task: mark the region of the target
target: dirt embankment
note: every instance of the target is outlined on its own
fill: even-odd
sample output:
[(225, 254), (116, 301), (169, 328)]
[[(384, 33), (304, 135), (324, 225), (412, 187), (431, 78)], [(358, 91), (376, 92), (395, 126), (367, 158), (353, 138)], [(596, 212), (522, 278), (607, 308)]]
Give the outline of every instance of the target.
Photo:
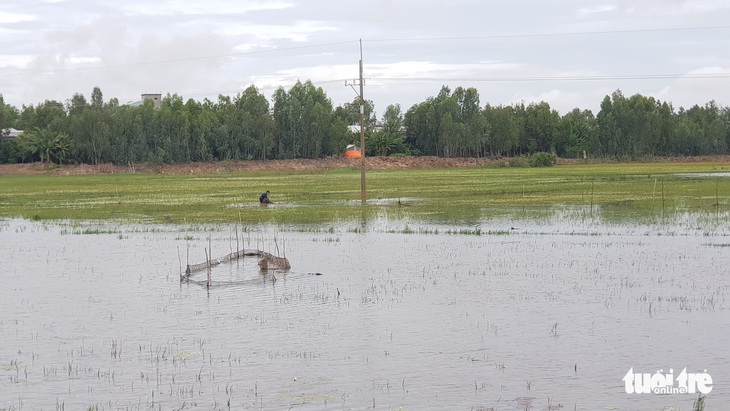
[[(292, 171), (325, 170), (341, 168), (359, 168), (361, 164), (360, 159), (349, 159), (332, 157), (320, 159), (268, 160), (264, 161), (227, 161), (203, 163), (165, 164), (146, 164), (123, 165), (106, 164), (94, 165), (64, 165), (33, 163), (27, 164), (0, 164), (0, 174), (21, 174), (72, 175), (95, 174), (128, 173), (155, 173), (160, 174), (217, 173), (269, 171)], [(497, 164), (498, 159), (475, 158), (407, 157), (366, 157), (366, 169), (405, 169), (428, 168), (448, 168), (478, 166), (493, 164)]]
[[(119, 165), (110, 164), (90, 165), (62, 165), (37, 163), (23, 164), (0, 164), (0, 175), (14, 174), (19, 175), (43, 174), (48, 175), (72, 175), (126, 173), (184, 174), (207, 173), (226, 173), (268, 171), (293, 171), (326, 170), (341, 168), (359, 168), (361, 164), (360, 159), (348, 159), (336, 157), (318, 159), (267, 160), (263, 161), (227, 161), (204, 163), (164, 164), (141, 164)], [(394, 169), (446, 168), (508, 165), (508, 158), (448, 158), (424, 156), (422, 157), (369, 157), (365, 159), (367, 169), (389, 170)], [(730, 164), (730, 155), (725, 156), (679, 157), (666, 158), (662, 157), (644, 158), (636, 162), (679, 162), (686, 163), (701, 162)], [(581, 163), (586, 160), (566, 159), (559, 159), (557, 164), (572, 164)], [(589, 163), (607, 163), (613, 161), (607, 160), (588, 159)]]

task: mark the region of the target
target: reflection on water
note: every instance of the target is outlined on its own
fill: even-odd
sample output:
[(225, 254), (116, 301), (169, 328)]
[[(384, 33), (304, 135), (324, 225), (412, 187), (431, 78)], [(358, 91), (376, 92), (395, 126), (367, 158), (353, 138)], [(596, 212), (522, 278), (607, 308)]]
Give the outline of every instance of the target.
[[(625, 394), (622, 378), (629, 371), (651, 373), (662, 370), (708, 371), (715, 385), (707, 400), (707, 410), (730, 404), (730, 312), (728, 266), (730, 251), (728, 215), (677, 215), (670, 221), (636, 221), (630, 224), (601, 217), (587, 218), (584, 209), (563, 209), (535, 219), (495, 216), (476, 225), (450, 226), (383, 216), (321, 227), (262, 227), (234, 232), (234, 227), (114, 226), (62, 226), (24, 221), (0, 221), (0, 256), (4, 266), (0, 291), (0, 409), (293, 409), (314, 410), (329, 409), (634, 410), (691, 409), (696, 395)], [(215, 258), (235, 249), (237, 233), (246, 248), (285, 252), (293, 267), (288, 273), (260, 273), (254, 258), (215, 267), (210, 273), (215, 286), (208, 291), (200, 282), (180, 283), (179, 275), (185, 264), (202, 262), (209, 243)]]

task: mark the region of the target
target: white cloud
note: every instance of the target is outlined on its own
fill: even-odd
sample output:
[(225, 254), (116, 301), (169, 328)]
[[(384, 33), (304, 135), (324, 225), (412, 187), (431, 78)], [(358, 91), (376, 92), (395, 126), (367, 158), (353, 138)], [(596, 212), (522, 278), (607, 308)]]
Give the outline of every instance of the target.
[(614, 11), (616, 8), (612, 5), (599, 5), (597, 6), (583, 7), (578, 10), (578, 14), (581, 16), (588, 16), (588, 15), (604, 13)]
[[(501, 4), (456, 0), (449, 3), (426, 0), (419, 2), (417, 19), (411, 3), (371, 2), (362, 13), (347, 12), (354, 3), (337, 0), (216, 1), (205, 3), (183, 0), (104, 2), (77, 1), (71, 2), (4, 0), (0, 6), (0, 76), (4, 101), (17, 106), (52, 99), (64, 101), (77, 92), (89, 93), (94, 86), (100, 86), (106, 98), (137, 99), (143, 90), (211, 98), (255, 84), (267, 92), (309, 79), (324, 89), (336, 104), (352, 101), (354, 91), (342, 81), (357, 77), (360, 52), (357, 39), (362, 38), (366, 97), (373, 100), (379, 113), (389, 104), (400, 103), (404, 109), (437, 94), (442, 86), (478, 88), (482, 105), (544, 100), (562, 112), (578, 106), (596, 111), (603, 96), (619, 88), (629, 95), (639, 92), (682, 104), (703, 104), (714, 97), (722, 105), (730, 104), (727, 79), (673, 78), (638, 80), (620, 76), (690, 73), (730, 68), (730, 60), (724, 51), (730, 47), (730, 3), (724, 0), (604, 0), (592, 3), (578, 0), (551, 2), (531, 0)], [(586, 78), (604, 75), (618, 78), (602, 80)], [(671, 30), (678, 28), (711, 27), (715, 29)]]
[(525, 92), (516, 93), (511, 99), (510, 103), (515, 104), (523, 102), (527, 104), (533, 103), (548, 102), (551, 108), (557, 110), (562, 116), (576, 108), (586, 109), (596, 104), (596, 100), (594, 95), (586, 95), (583, 93), (562, 91), (557, 89), (553, 89), (536, 94), (524, 93)]
[(248, 24), (244, 23), (236, 25), (226, 26), (216, 31), (223, 35), (230, 36), (253, 36), (262, 40), (271, 40), (286, 39), (301, 42), (307, 41), (313, 33), (329, 32), (336, 31), (336, 28), (323, 22), (309, 21), (298, 21), (291, 25), (270, 25)]
[(0, 55), (0, 68), (7, 68), (5, 67), (21, 69), (28, 66), (31, 61), (33, 60), (33, 56), (29, 55), (15, 55), (8, 54), (4, 55)]
[(281, 10), (293, 7), (292, 2), (272, 1), (239, 1), (217, 0), (208, 0), (204, 2), (196, 2), (180, 0), (171, 0), (162, 2), (144, 2), (136, 3), (130, 2), (121, 6), (120, 9), (130, 14), (135, 14), (151, 16), (195, 15), (224, 15), (242, 14), (256, 11), (273, 10)]
[(0, 10), (0, 24), (13, 24), (26, 22), (30, 21), (34, 21), (38, 18), (33, 15), (17, 13), (8, 12)]
[(74, 66), (97, 65), (101, 62), (101, 58), (97, 57), (70, 57), (66, 59), (67, 63)]
[(722, 100), (726, 96), (730, 95), (730, 67), (705, 67), (696, 69), (689, 72), (684, 76), (675, 80), (670, 84), (651, 94), (654, 97), (664, 101), (672, 102), (675, 108), (683, 107), (688, 108), (696, 104), (703, 105), (709, 101), (714, 100), (726, 106), (730, 103), (728, 100)]

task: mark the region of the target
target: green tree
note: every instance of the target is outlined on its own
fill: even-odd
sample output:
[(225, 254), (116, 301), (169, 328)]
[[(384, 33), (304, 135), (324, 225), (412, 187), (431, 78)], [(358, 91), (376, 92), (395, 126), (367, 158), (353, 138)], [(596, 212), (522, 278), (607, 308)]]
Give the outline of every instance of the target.
[(406, 142), (415, 150), (415, 154), (435, 155), (437, 151), (437, 147), (439, 136), (438, 122), (432, 97), (426, 101), (413, 106), (404, 114), (404, 123), (406, 127)]
[(64, 133), (55, 132), (48, 128), (36, 128), (32, 131), (23, 133), (18, 139), (18, 143), (22, 150), (30, 157), (37, 156), (42, 163), (50, 163), (56, 161), (60, 163), (64, 161), (69, 150), (70, 143), (68, 135)]
[(2, 134), (4, 130), (7, 130), (11, 128), (15, 128), (18, 115), (18, 110), (11, 105), (5, 103), (3, 96), (0, 93), (0, 134)]
[(620, 90), (616, 90), (609, 96), (605, 96), (600, 106), (600, 110), (597, 116), (597, 121), (599, 129), (598, 137), (601, 150), (601, 154), (612, 156), (622, 156), (631, 154), (632, 148), (629, 143), (626, 131), (626, 124), (628, 124), (630, 115), (627, 102)]
[(575, 158), (582, 157), (584, 153), (593, 155), (598, 147), (597, 136), (597, 123), (593, 113), (589, 110), (583, 110), (576, 108), (570, 112), (565, 114), (561, 119), (557, 132), (555, 140), (555, 151), (561, 157), (570, 157)]
[[(343, 119), (347, 125), (355, 125), (359, 127), (361, 122), (360, 109), (360, 98), (356, 97), (350, 102), (344, 104), (335, 109), (334, 115), (338, 118)], [(371, 131), (375, 129), (377, 125), (377, 118), (374, 109), (374, 103), (369, 100), (365, 100), (364, 105), (364, 109), (365, 131)]]
[(486, 137), (486, 149), (490, 155), (497, 156), (512, 155), (518, 151), (518, 141), (520, 130), (518, 119), (513, 106), (494, 106), (486, 105), (482, 112), (484, 127), (488, 129), (488, 133)]
[(254, 86), (250, 86), (235, 99), (235, 105), (238, 110), (237, 117), (241, 128), (240, 131), (242, 135), (241, 145), (241, 149), (244, 159), (251, 159), (264, 160), (273, 156), (274, 148), (274, 138), (275, 124), (270, 114), (270, 110), (268, 100)]
[(80, 117), (85, 111), (88, 107), (87, 101), (83, 94), (79, 93), (75, 93), (67, 105), (67, 112), (69, 117)]
[(403, 115), (401, 111), (400, 105), (396, 104), (387, 107), (382, 118), (381, 126), (371, 133), (366, 144), (366, 148), (370, 155), (385, 156), (395, 154), (408, 154), (409, 150), (405, 142), (405, 130), (403, 124)]
[(316, 158), (328, 154), (325, 150), (329, 146), (328, 142), (332, 131), (332, 104), (322, 89), (314, 86), (310, 80), (304, 83), (298, 82), (287, 92), (281, 88), (277, 89), (273, 97), (274, 102), (273, 113), (276, 129), (275, 139), (277, 151), (276, 158)]
[(100, 88), (97, 86), (95, 86), (92, 91), (91, 98), (91, 108), (96, 109), (98, 110), (103, 108), (103, 95)]
[(523, 115), (524, 123), (521, 143), (521, 149), (527, 152), (549, 152), (554, 151), (554, 142), (560, 120), (559, 112), (551, 109), (548, 103), (543, 101), (539, 103), (531, 103), (527, 107), (521, 106), (519, 112)]
[(57, 101), (47, 100), (36, 106), (31, 105), (22, 107), (18, 123), (18, 128), (24, 130), (31, 130), (35, 128), (45, 128), (49, 127), (55, 129), (63, 129), (66, 121), (66, 112), (63, 104)]

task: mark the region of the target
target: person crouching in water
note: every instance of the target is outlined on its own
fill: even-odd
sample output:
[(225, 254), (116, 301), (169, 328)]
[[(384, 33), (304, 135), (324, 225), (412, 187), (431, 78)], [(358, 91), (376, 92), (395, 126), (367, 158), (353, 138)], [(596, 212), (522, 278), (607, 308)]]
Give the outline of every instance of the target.
[(271, 203), (271, 202), (268, 196), (270, 192), (267, 190), (266, 192), (262, 193), (259, 199), (260, 203), (264, 204), (265, 202), (266, 204)]

